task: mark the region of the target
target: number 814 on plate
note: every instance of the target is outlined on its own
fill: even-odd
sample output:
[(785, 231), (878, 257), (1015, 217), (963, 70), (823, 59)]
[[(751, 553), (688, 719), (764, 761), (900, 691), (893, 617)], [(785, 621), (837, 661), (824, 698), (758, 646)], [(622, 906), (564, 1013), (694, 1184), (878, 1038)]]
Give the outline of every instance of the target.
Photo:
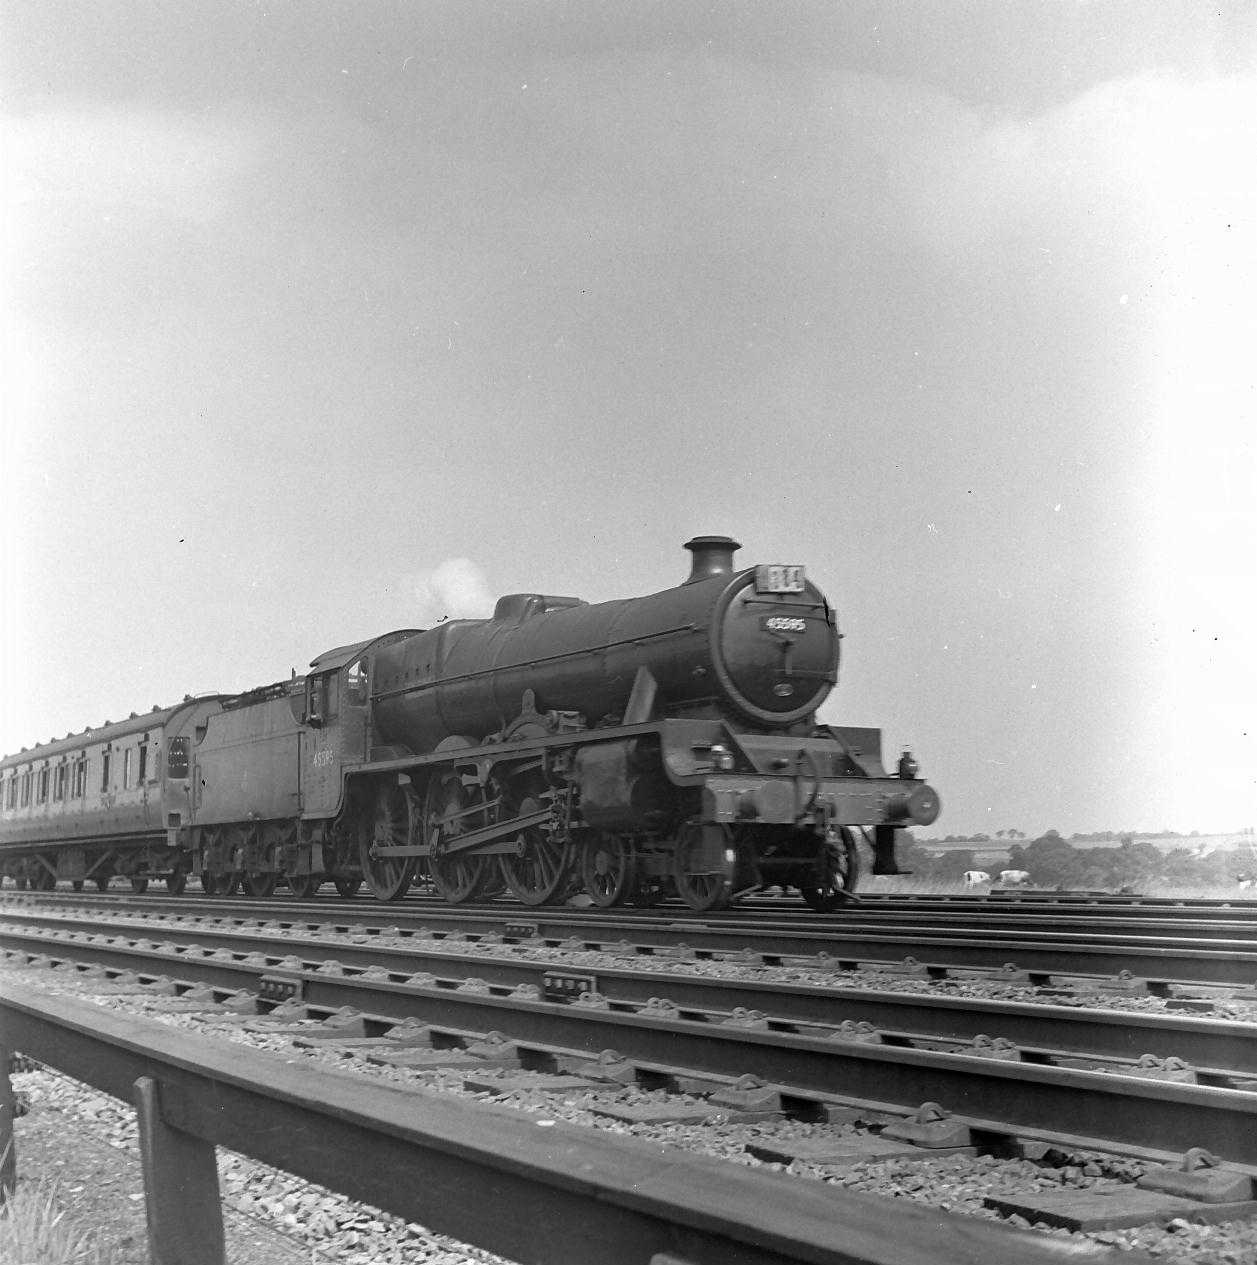
[(803, 592), (806, 578), (804, 565), (763, 564), (756, 567), (756, 591), (760, 593), (782, 594)]

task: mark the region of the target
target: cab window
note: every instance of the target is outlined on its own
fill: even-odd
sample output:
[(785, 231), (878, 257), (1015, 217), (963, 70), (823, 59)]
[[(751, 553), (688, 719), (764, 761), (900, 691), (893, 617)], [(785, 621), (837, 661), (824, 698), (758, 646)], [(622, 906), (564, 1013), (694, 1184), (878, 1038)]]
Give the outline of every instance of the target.
[(334, 718), (338, 712), (336, 679), (334, 673), (325, 673), (308, 679), (307, 711), (306, 722), (316, 726), (323, 724)]
[(366, 660), (359, 659), (347, 669), (345, 677), (346, 701), (349, 706), (364, 706), (368, 700), (368, 676)]
[(326, 715), (326, 678), (322, 676), (313, 676), (307, 679), (307, 694), (306, 719), (307, 723), (317, 726), (324, 722)]

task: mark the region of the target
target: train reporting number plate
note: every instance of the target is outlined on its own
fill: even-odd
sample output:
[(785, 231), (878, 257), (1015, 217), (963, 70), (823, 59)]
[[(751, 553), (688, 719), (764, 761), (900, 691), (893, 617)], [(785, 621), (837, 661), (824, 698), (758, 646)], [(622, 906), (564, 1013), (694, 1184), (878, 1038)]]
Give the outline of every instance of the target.
[(801, 565), (764, 564), (756, 567), (756, 591), (760, 593), (785, 594), (803, 592), (805, 587), (805, 567)]

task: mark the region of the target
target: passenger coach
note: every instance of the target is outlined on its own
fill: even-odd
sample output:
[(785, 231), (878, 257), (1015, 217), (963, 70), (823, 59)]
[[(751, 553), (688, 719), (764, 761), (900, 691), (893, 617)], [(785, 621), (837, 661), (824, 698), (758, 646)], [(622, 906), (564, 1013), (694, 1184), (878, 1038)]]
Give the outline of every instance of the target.
[(104, 891), (116, 875), (128, 880), (137, 892), (145, 890), (151, 877), (164, 878), (171, 893), (182, 892), (192, 863), (182, 832), (190, 816), (189, 755), (197, 733), (222, 706), (221, 696), (184, 699), (182, 703), (46, 743), (0, 760), (0, 879), (38, 890), (50, 890), (58, 880), (70, 880), (78, 890), (88, 880)]

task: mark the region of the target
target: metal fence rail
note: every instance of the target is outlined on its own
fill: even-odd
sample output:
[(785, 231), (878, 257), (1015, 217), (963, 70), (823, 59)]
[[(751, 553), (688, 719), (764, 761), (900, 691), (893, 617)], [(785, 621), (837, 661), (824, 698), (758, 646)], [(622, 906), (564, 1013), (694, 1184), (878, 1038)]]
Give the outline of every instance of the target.
[[(840, 1265), (1047, 1265), (1065, 1260), (1110, 1261), (1110, 1252), (897, 1202), (885, 1201), (628, 1138), (614, 1137), (503, 1108), (441, 1098), (236, 1045), (229, 1046), (84, 1002), (0, 984), (0, 1153), (12, 1136), (13, 1100), (8, 1078), (9, 1052), (18, 1051), (137, 1106), (152, 1256), (155, 1265), (223, 1265), (225, 1255), (214, 1149), (219, 1144), (428, 1227), (531, 1265), (786, 1265), (787, 1261)], [(11, 1161), (0, 1182), (13, 1185)]]

